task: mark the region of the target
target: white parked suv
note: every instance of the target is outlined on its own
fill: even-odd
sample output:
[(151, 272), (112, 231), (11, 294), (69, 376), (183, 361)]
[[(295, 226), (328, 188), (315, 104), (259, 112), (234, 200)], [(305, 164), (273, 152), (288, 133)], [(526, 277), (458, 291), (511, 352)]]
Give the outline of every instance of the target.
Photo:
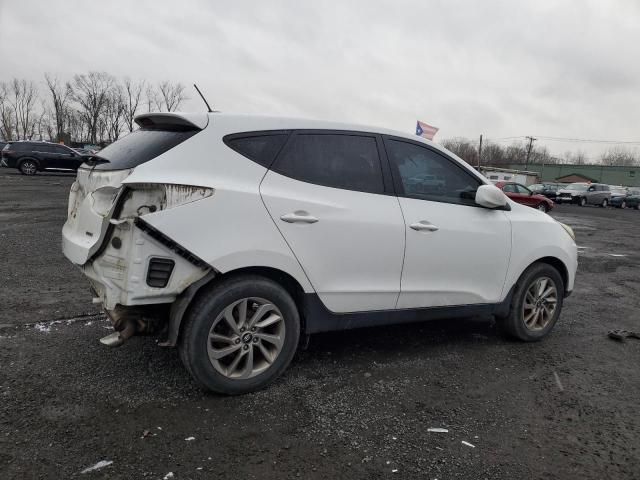
[(202, 387), (221, 393), (238, 394), (262, 388), (286, 370), (302, 338), (316, 332), (480, 314), (495, 315), (509, 334), (528, 342), (547, 336), (559, 317), (564, 299), (573, 289), (578, 253), (572, 230), (543, 213), (510, 201), (503, 193), (452, 153), (417, 136), (382, 129), (308, 120), (220, 114), (171, 114), (143, 114), (135, 120), (141, 128), (102, 150), (91, 162), (80, 168), (70, 193), (68, 219), (63, 228), (63, 253), (89, 278), (96, 300), (102, 304), (117, 331), (100, 341), (117, 346), (134, 334), (155, 333), (162, 337), (162, 346), (177, 346), (186, 369)]

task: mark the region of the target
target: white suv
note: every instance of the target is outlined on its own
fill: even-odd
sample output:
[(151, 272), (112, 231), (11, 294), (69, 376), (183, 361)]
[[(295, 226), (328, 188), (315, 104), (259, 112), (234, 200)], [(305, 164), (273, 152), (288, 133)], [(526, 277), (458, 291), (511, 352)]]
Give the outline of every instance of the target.
[(572, 230), (543, 213), (510, 201), (502, 192), (453, 154), (419, 137), (382, 129), (295, 119), (219, 114), (173, 114), (143, 114), (135, 120), (141, 128), (106, 148), (80, 169), (71, 190), (67, 222), (63, 229), (63, 252), (89, 279), (96, 298), (107, 311), (116, 331), (101, 342), (117, 346), (134, 334), (155, 333), (162, 337), (164, 346), (178, 346), (185, 367), (199, 384), (213, 391), (236, 395), (266, 386), (287, 368), (301, 339), (315, 332), (482, 314), (495, 315), (511, 335), (528, 342), (547, 336), (559, 317), (564, 298), (572, 291), (577, 264), (577, 251)]

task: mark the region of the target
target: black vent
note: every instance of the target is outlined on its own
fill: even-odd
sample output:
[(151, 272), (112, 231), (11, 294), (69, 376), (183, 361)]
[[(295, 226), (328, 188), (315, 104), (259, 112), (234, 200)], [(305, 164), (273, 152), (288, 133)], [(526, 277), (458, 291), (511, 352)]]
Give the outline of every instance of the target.
[(162, 288), (166, 287), (168, 283), (175, 264), (174, 260), (159, 258), (150, 258), (149, 263), (146, 282), (150, 287)]

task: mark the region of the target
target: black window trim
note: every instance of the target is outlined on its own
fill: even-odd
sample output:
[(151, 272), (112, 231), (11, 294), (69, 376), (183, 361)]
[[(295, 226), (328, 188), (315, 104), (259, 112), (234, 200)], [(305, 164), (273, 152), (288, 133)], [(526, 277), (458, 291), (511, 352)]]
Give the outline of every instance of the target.
[[(308, 182), (293, 178), (294, 180), (324, 187), (375, 195), (382, 195), (395, 196), (395, 192), (390, 169), (381, 135), (374, 132), (350, 130), (330, 129), (294, 129), (282, 148), (278, 153), (274, 161), (269, 168), (271, 171), (278, 160), (286, 151), (297, 135), (333, 135), (352, 136), (369, 137), (375, 139), (383, 183), (383, 192), (366, 192), (361, 190), (338, 187), (334, 187)], [(292, 178), (286, 175), (274, 170), (275, 173)]]
[(476, 172), (472, 172), (463, 167), (458, 161), (450, 157), (443, 152), (427, 144), (403, 137), (386, 134), (382, 136), (384, 143), (386, 162), (391, 170), (392, 177), (395, 190), (395, 195), (400, 198), (408, 198), (416, 200), (433, 202), (477, 208), (485, 209), (487, 208), (477, 204), (453, 202), (442, 199), (427, 199), (419, 198), (405, 194), (402, 180), (395, 175), (391, 166), (391, 161), (386, 150), (388, 140), (403, 142), (425, 148), (440, 156), (460, 170), (477, 180), (480, 186), (488, 184)]

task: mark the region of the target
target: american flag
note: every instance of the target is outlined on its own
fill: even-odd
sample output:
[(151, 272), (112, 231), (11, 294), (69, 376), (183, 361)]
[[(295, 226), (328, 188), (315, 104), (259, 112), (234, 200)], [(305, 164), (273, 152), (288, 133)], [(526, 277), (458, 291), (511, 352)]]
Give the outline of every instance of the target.
[(439, 128), (432, 126), (420, 121), (417, 121), (416, 130), (416, 135), (421, 136), (430, 140), (432, 140), (435, 135), (439, 129)]

